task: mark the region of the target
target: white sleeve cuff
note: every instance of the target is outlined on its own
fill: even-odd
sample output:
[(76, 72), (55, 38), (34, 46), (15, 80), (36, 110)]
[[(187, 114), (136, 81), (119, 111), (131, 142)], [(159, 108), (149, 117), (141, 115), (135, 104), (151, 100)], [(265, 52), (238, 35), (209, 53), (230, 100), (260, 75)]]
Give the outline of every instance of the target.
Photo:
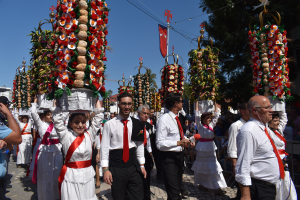
[(172, 147), (177, 147), (177, 141), (172, 141), (170, 142), (171, 146)]
[(252, 184), (250, 175), (249, 177), (247, 177), (241, 176), (236, 174), (235, 178), (237, 182), (245, 186), (251, 186)]
[(107, 160), (101, 160), (101, 167), (108, 167), (109, 165), (109, 161)]
[[(142, 164), (145, 164), (145, 158), (143, 157), (139, 157), (141, 158), (137, 158), (139, 162), (140, 166)], [(102, 165), (101, 164), (101, 166), (102, 166)]]
[(237, 152), (235, 151), (230, 151), (228, 152), (227, 153), (228, 157), (231, 158), (237, 158)]

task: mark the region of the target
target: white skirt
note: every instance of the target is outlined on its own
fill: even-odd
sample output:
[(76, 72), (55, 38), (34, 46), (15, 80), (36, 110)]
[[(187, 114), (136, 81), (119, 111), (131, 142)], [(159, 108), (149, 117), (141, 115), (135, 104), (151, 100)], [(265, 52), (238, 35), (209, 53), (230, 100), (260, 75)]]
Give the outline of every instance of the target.
[(31, 163), (29, 169), (30, 170), (29, 177), (32, 178), (33, 174), (34, 167), (36, 154), (38, 148), (41, 142), (41, 140), (42, 139), (38, 138), (35, 146), (34, 147), (32, 157)]
[(30, 162), (32, 154), (32, 137), (26, 137), (25, 140), (23, 136), (22, 138), (22, 142), (19, 146), (19, 150), (17, 156), (17, 165), (24, 164), (30, 164)]
[(38, 199), (49, 200), (54, 200), (59, 199), (58, 178), (63, 165), (63, 159), (61, 151), (50, 152), (44, 151), (40, 151), (38, 156), (37, 169), (37, 189)]
[(98, 199), (95, 193), (95, 185), (94, 178), (89, 181), (90, 182), (84, 183), (79, 183), (69, 182), (65, 180), (62, 182), (61, 191), (61, 200), (98, 200)]
[(206, 151), (208, 152), (201, 151), (197, 151), (197, 154), (196, 159), (191, 169), (194, 171), (194, 184), (197, 185), (199, 184), (207, 188), (212, 189), (224, 188), (228, 186), (227, 185), (226, 182), (222, 173), (222, 168), (218, 161), (217, 162), (216, 153), (213, 151)]
[(294, 185), (292, 180), (291, 179), (289, 171), (285, 171), (285, 177), (283, 181), (281, 178), (278, 184), (276, 184), (276, 200), (297, 200), (297, 193)]

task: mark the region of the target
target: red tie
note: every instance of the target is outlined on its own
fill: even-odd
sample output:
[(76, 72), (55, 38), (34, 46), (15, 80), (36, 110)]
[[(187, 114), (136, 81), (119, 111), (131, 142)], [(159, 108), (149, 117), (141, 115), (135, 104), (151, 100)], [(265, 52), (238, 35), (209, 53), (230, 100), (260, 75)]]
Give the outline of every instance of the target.
[(124, 124), (123, 143), (123, 158), (122, 158), (125, 163), (129, 160), (129, 150), (128, 135), (128, 130), (127, 126), (128, 120), (122, 120), (123, 124)]
[(147, 144), (147, 140), (146, 131), (146, 127), (144, 125), (144, 142), (143, 143), (145, 147)]
[(273, 150), (277, 158), (279, 166), (280, 171), (280, 175), (281, 179), (284, 179), (285, 174), (284, 171), (284, 167), (281, 159), (278, 152), (276, 147), (268, 132), (266, 126), (265, 129), (265, 133), (269, 139), (273, 148)]
[(177, 122), (177, 124), (179, 128), (181, 138), (183, 141), (184, 137), (183, 130), (180, 122), (178, 117), (176, 116), (175, 118)]
[(153, 127), (153, 122), (151, 118), (150, 121), (150, 123)]

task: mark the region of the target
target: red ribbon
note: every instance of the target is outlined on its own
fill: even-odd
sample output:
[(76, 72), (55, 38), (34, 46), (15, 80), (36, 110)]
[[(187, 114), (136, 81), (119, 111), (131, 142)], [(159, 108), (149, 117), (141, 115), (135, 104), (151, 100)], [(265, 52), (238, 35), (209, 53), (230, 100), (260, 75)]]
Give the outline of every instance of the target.
[(265, 133), (267, 137), (268, 137), (273, 148), (273, 150), (277, 158), (279, 166), (280, 171), (280, 175), (281, 179), (284, 179), (285, 174), (284, 171), (284, 167), (281, 159), (278, 152), (276, 147), (268, 132), (266, 126), (265, 128)]
[(61, 186), (63, 181), (68, 167), (73, 168), (85, 168), (91, 166), (91, 160), (85, 161), (83, 161), (69, 162), (74, 152), (82, 142), (85, 137), (84, 133), (77, 136), (77, 137), (72, 143), (69, 148), (65, 159), (65, 163), (62, 168), (60, 174), (58, 178), (59, 186), (59, 193), (61, 197)]
[(205, 128), (210, 130), (213, 131), (213, 129), (209, 126), (205, 124), (202, 126), (205, 127)]
[(33, 176), (32, 177), (32, 183), (36, 184), (37, 182), (37, 164), (39, 152), (40, 152), (39, 148), (41, 144), (46, 145), (58, 144), (59, 143), (59, 139), (48, 139), (52, 131), (54, 126), (53, 122), (51, 123), (50, 123), (49, 127), (48, 127), (46, 132), (45, 135), (44, 135), (40, 145), (39, 145), (35, 156)]

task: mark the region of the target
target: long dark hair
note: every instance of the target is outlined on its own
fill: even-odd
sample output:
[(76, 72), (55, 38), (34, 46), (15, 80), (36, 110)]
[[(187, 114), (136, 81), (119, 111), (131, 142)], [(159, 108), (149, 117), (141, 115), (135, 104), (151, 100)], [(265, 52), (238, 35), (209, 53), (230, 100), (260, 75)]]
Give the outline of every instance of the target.
[[(75, 113), (71, 114), (71, 116), (69, 118), (69, 122), (72, 122), (76, 116), (81, 115), (82, 115), (86, 118), (85, 114), (83, 113)], [(67, 128), (72, 129), (69, 124), (68, 122), (67, 127)]]

